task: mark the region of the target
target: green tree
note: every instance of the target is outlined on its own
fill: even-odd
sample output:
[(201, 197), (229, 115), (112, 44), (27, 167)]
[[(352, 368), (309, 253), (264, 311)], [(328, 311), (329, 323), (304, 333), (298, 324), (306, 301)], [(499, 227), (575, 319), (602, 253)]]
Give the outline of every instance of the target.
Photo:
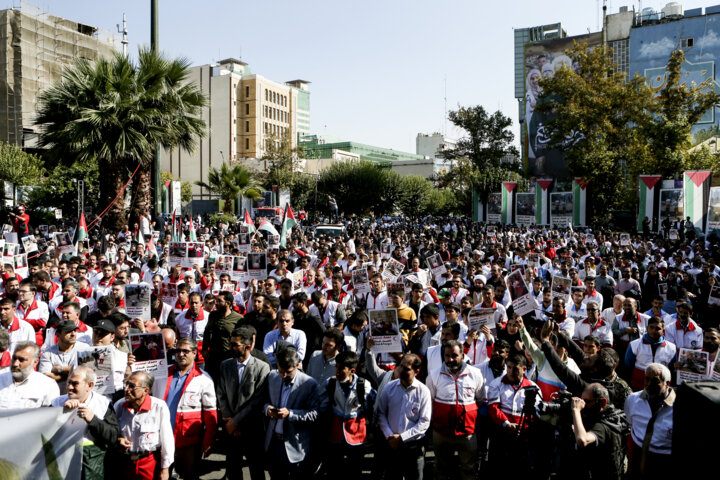
[(399, 177), (396, 173), (366, 161), (359, 162), (335, 162), (321, 173), (318, 182), (318, 210), (328, 212), (327, 195), (331, 195), (336, 199), (340, 213), (346, 215), (365, 215), (371, 213), (379, 215), (393, 211), (399, 195), (400, 187)]
[(41, 160), (35, 155), (27, 153), (15, 145), (9, 144), (4, 142), (0, 142), (0, 180), (10, 182), (18, 186), (34, 186), (39, 184), (44, 174), (44, 170)]
[(210, 191), (212, 193), (217, 195), (225, 202), (224, 213), (233, 213), (232, 209), (233, 201), (237, 200), (240, 195), (250, 198), (259, 198), (261, 187), (251, 171), (241, 165), (237, 164), (231, 167), (224, 162), (219, 169), (210, 166), (207, 177), (207, 182), (200, 181), (196, 181), (195, 184)]
[(472, 193), (472, 188), (476, 188), (483, 196), (500, 188), (501, 183), (520, 171), (521, 165), (517, 159), (518, 155), (517, 148), (513, 145), (514, 135), (511, 130), (512, 120), (498, 111), (490, 114), (480, 105), (472, 107), (461, 107), (457, 110), (449, 112), (448, 118), (455, 126), (464, 130), (464, 136), (458, 140), (455, 148), (445, 150), (442, 155), (449, 160), (453, 160), (456, 167), (461, 169), (450, 177), (454, 178), (462, 177), (461, 189), (465, 189), (469, 197)]
[(587, 44), (576, 44), (567, 53), (578, 68), (560, 67), (553, 77), (540, 80), (543, 93), (534, 111), (548, 116), (546, 127), (550, 134), (550, 147), (564, 151), (570, 176), (590, 179), (588, 195), (589, 214), (593, 222), (600, 225), (610, 225), (616, 212), (633, 206), (636, 201), (637, 175), (641, 173), (656, 173), (671, 177), (689, 166), (706, 163), (709, 159), (700, 154), (691, 155), (687, 150), (691, 143), (690, 129), (707, 109), (719, 100), (713, 92), (703, 90), (703, 86), (684, 86), (680, 84), (680, 69), (684, 60), (682, 52), (674, 52), (669, 60), (666, 87), (657, 97), (639, 74), (628, 80), (612, 61), (612, 50), (599, 48), (589, 49)]
[(261, 183), (266, 190), (271, 190), (274, 185), (282, 189), (288, 189), (290, 193), (291, 204), (294, 209), (303, 209), (307, 207), (311, 195), (314, 195), (316, 179), (302, 172), (302, 159), (305, 158), (304, 151), (301, 145), (293, 147), (291, 135), (288, 133), (280, 136), (272, 135), (266, 140), (264, 154), (260, 159), (265, 164), (265, 171), (261, 176)]
[(417, 175), (400, 176), (400, 185), (401, 195), (397, 206), (404, 215), (411, 219), (419, 218), (423, 213), (421, 207), (432, 189), (430, 182), (426, 179)]
[[(130, 218), (132, 223), (149, 207), (150, 193), (150, 165), (157, 144), (167, 149), (178, 147), (191, 152), (200, 137), (205, 134), (205, 123), (199, 115), (207, 100), (194, 83), (187, 83), (189, 61), (185, 59), (170, 59), (142, 47), (139, 51), (137, 64), (119, 53), (109, 59), (102, 58), (93, 62), (79, 57), (73, 65), (63, 71), (61, 80), (39, 95), (40, 106), (36, 124), (42, 127), (39, 145), (50, 148), (50, 154), (65, 161), (96, 162), (103, 173), (100, 177), (101, 194), (100, 209), (109, 205), (122, 190), (132, 171), (137, 169), (132, 188), (133, 199)], [(127, 220), (124, 201), (117, 201), (110, 207), (102, 224), (111, 229), (120, 228)]]
[(77, 180), (82, 179), (85, 183), (84, 201), (86, 214), (89, 221), (92, 216), (100, 213), (99, 207), (100, 203), (99, 172), (97, 163), (90, 161), (83, 162), (77, 161), (68, 166), (63, 163), (56, 164), (51, 161), (44, 161), (44, 167), (50, 173), (42, 178), (38, 186), (30, 192), (28, 202), (29, 208), (33, 210), (32, 220), (33, 224), (38, 224), (54, 222), (54, 213), (47, 210), (58, 208), (62, 210), (66, 218), (73, 218), (77, 210), (78, 189)]
[[(188, 181), (181, 181), (181, 201), (184, 203), (191, 202), (193, 194), (192, 191), (192, 184)], [(170, 181), (180, 181), (180, 179), (174, 176), (169, 172), (165, 171), (161, 171), (161, 179), (163, 182)]]

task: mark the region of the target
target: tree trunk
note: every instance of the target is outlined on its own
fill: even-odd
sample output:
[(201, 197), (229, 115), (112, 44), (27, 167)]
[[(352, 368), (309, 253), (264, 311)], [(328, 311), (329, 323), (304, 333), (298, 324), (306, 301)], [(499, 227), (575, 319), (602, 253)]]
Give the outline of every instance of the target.
[[(101, 170), (99, 177), (100, 189), (100, 205), (98, 211), (98, 215), (114, 200), (125, 184), (127, 175), (124, 168), (113, 168), (109, 166), (101, 164), (100, 168)], [(127, 223), (127, 219), (124, 204), (124, 195), (122, 195), (106, 212), (100, 222), (103, 228), (112, 233), (116, 233)]]
[(139, 223), (140, 215), (147, 215), (150, 204), (151, 180), (151, 166), (148, 164), (142, 164), (138, 170), (133, 180), (132, 189), (132, 198), (129, 216), (129, 226), (133, 232), (135, 223)]

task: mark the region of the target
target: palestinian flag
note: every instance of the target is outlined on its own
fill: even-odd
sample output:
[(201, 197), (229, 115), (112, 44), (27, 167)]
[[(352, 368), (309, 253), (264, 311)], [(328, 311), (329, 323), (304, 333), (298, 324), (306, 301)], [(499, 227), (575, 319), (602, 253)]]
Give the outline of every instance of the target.
[(517, 182), (503, 182), (501, 190), (502, 194), (501, 213), (501, 222), (505, 224), (509, 224), (513, 223), (513, 214), (512, 216), (514, 200), (513, 192), (517, 186)]
[(197, 242), (197, 237), (196, 232), (193, 221), (192, 217), (191, 215), (190, 220), (189, 227), (190, 241), (195, 242)]
[(709, 198), (709, 192), (712, 176), (712, 172), (708, 170), (706, 171), (686, 171), (683, 176), (684, 200), (684, 215), (690, 218), (694, 227), (704, 231), (706, 224), (707, 205)]
[(574, 203), (573, 210), (573, 224), (577, 226), (586, 226), (587, 193), (587, 187), (591, 179), (576, 177), (573, 182), (573, 199)]
[(146, 249), (146, 253), (148, 258), (149, 258), (153, 255), (157, 255), (157, 251), (153, 236), (151, 236), (148, 242)]
[(256, 229), (254, 222), (251, 217), (248, 210), (246, 209), (245, 208), (245, 213), (244, 220), (243, 224), (248, 226), (249, 228), (249, 233), (253, 233)]
[(643, 232), (643, 222), (646, 216), (651, 220), (651, 228), (655, 217), (655, 200), (658, 189), (655, 188), (657, 184), (661, 179), (661, 175), (639, 175), (638, 183), (639, 199), (639, 209), (637, 219), (637, 232)]
[(293, 212), (289, 204), (287, 204), (285, 209), (281, 232), (280, 237), (280, 241), (279, 245), (282, 247), (286, 247), (286, 240), (289, 233), (296, 224), (297, 226), (297, 221)]
[(275, 228), (271, 223), (267, 221), (267, 219), (263, 217), (263, 218), (260, 225), (257, 229), (261, 231), (265, 231), (272, 235), (279, 235), (279, 234)]
[(88, 232), (84, 212), (81, 212), (79, 219), (77, 228), (75, 230), (73, 237), (73, 243), (75, 246), (77, 252), (77, 248), (80, 241), (85, 241), (88, 237)]
[[(139, 244), (144, 245), (145, 243), (144, 237), (140, 228), (139, 223), (135, 230), (134, 237), (134, 241), (135, 241)], [(141, 220), (142, 222), (142, 218), (141, 216)]]

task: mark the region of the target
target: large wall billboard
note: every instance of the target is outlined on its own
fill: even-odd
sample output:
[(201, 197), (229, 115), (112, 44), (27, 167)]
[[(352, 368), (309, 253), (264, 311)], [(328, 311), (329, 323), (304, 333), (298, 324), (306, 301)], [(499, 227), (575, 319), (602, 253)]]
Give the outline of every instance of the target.
[[(686, 60), (682, 67), (682, 83), (689, 86), (693, 83), (720, 92), (720, 85), (717, 80), (716, 63), (720, 56), (720, 15), (708, 15), (707, 16), (693, 17), (631, 29), (630, 40), (630, 76), (637, 74), (646, 77), (648, 85), (657, 92), (663, 89), (667, 80), (666, 66), (672, 52), (680, 47), (683, 51)], [(707, 111), (701, 120), (693, 128), (694, 143), (700, 143), (718, 134), (719, 111), (717, 107)]]
[[(576, 69), (577, 67), (565, 52), (573, 47), (573, 42), (587, 43), (590, 48), (601, 44), (602, 37), (600, 33), (595, 33), (588, 35), (584, 35), (546, 41), (535, 44), (525, 44), (525, 113), (524, 125), (527, 135), (527, 140), (524, 150), (527, 170), (530, 175), (536, 177), (553, 177), (561, 179), (566, 179), (568, 175), (565, 155), (559, 149), (551, 149), (549, 145), (550, 137), (546, 127), (548, 121), (552, 118), (552, 114), (541, 114), (535, 111), (542, 90), (538, 81), (543, 77), (552, 77), (557, 69), (564, 65)], [(576, 141), (576, 134), (568, 138), (569, 142)]]

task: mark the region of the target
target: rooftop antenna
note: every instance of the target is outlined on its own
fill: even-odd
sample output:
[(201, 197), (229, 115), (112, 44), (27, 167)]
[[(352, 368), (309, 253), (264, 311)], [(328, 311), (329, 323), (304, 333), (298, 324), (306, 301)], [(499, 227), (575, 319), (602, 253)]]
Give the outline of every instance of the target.
[(443, 133), (443, 137), (447, 135), (447, 115), (448, 117), (447, 110), (447, 74), (445, 74), (444, 79), (444, 108), (443, 129), (442, 127)]
[(122, 29), (120, 29), (120, 25), (116, 24), (118, 32), (122, 34), (122, 42), (123, 56), (127, 56), (128, 36), (126, 17), (126, 13), (123, 13)]

